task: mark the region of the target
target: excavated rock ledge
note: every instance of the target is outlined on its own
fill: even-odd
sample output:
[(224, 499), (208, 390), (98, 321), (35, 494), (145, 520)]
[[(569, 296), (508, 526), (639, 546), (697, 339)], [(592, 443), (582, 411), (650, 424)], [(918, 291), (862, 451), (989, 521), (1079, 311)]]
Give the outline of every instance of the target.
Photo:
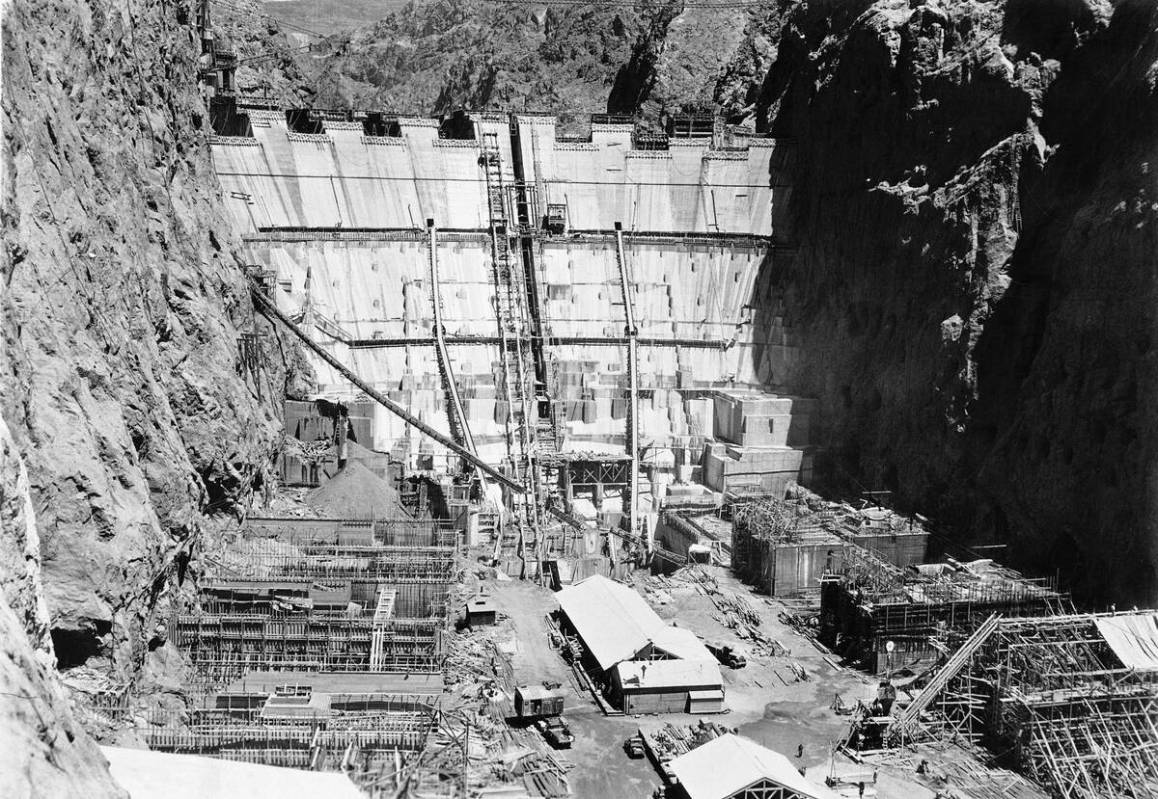
[(103, 755), (73, 717), (55, 672), (48, 611), (44, 600), (39, 562), (39, 540), (25, 465), (5, 423), (0, 418), (0, 742), (0, 797), (126, 797), (110, 776)]

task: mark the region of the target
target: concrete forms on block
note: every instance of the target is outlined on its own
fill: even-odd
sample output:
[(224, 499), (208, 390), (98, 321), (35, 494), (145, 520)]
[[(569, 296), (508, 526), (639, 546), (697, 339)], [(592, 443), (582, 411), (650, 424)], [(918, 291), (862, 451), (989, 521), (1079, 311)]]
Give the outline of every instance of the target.
[(153, 751), (205, 754), (221, 759), (301, 768), (318, 771), (352, 768), (363, 771), (393, 764), (400, 755), (407, 756), (423, 749), (434, 729), (438, 695), (366, 692), (357, 693), (318, 691), (307, 684), (280, 683), (265, 691), (220, 692), (204, 697), (181, 712), (158, 709), (148, 714), (149, 723), (140, 733)]
[(1069, 602), (1048, 580), (1027, 578), (1015, 571), (988, 560), (922, 565), (901, 569), (856, 546), (846, 548), (840, 575), (826, 576), (822, 582), (819, 640), (842, 656), (857, 661), (874, 674), (907, 669), (917, 673), (935, 663), (945, 652), (964, 642), (981, 623), (995, 613), (1011, 616), (1044, 616), (1061, 611)]
[(442, 524), (413, 520), (285, 519), (255, 519), (221, 550), (205, 557), (207, 571), (194, 604), (172, 620), (173, 639), (192, 665), (194, 704), (180, 715), (158, 710), (145, 733), (148, 745), (161, 751), (207, 754), (220, 758), (317, 770), (392, 771), (426, 746), (436, 724), (450, 588), (458, 580), (458, 533)]
[(741, 578), (773, 596), (790, 596), (819, 589), (822, 576), (839, 571), (842, 567), (847, 543), (829, 530), (800, 522), (799, 505), (771, 499), (735, 503), (731, 510), (733, 520), (732, 567)]
[[(448, 609), (448, 594), (458, 575), (456, 534), (434, 524), (415, 521), (286, 520), (260, 519), (249, 534), (207, 559), (210, 568), (194, 606), (175, 620), (175, 639), (208, 683), (219, 684), (239, 678), (250, 670), (286, 670), (362, 672), (400, 671), (435, 672), (440, 667)], [(386, 540), (412, 542), (386, 544)]]
[(869, 507), (858, 510), (847, 505), (825, 502), (801, 489), (794, 489), (789, 499), (743, 495), (727, 495), (725, 509), (734, 522), (731, 546), (732, 565), (741, 577), (761, 590), (773, 595), (784, 596), (818, 591), (825, 575), (844, 574), (846, 558), (868, 562), (882, 561), (886, 567), (905, 567), (923, 563), (929, 534), (917, 521), (885, 509)]
[[(985, 743), (1012, 760), (1017, 768), (1057, 796), (1102, 799), (1158, 796), (1158, 751), (1153, 743), (1158, 739), (1158, 611), (1148, 610), (1123, 613), (1000, 618), (984, 640), (955, 654), (952, 678), (926, 690), (935, 692), (918, 724), (895, 724), (889, 734), (892, 744), (930, 735)], [(965, 663), (954, 663), (961, 654)]]

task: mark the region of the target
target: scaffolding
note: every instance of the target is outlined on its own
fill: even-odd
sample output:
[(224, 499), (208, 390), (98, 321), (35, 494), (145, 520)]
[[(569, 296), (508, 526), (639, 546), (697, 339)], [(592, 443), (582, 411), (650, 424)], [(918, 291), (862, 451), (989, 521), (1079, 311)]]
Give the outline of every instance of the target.
[(987, 559), (966, 563), (949, 558), (946, 563), (914, 566), (903, 569), (862, 548), (849, 545), (845, 550), (842, 570), (822, 579), (819, 641), (848, 659), (858, 661), (872, 673), (908, 668), (917, 673), (932, 666), (967, 639), (992, 614), (1027, 617), (1044, 616), (1072, 609), (1067, 596), (1058, 592), (1050, 579), (1029, 578)]
[(210, 577), (291, 578), (313, 578), (367, 581), (453, 583), (458, 569), (455, 549), (442, 547), (392, 546), (286, 545), (278, 542), (260, 539), (248, 542), (233, 555), (220, 555), (210, 562), (207, 572)]
[(847, 548), (846, 542), (811, 518), (802, 504), (775, 500), (755, 498), (733, 504), (731, 510), (733, 529), (731, 561), (733, 569), (743, 580), (774, 596), (792, 595), (818, 590), (823, 575), (840, 570)]
[[(1153, 650), (1158, 634), (1155, 611), (1110, 614), (1074, 614), (1000, 619), (982, 642), (957, 653), (963, 656), (950, 677), (928, 688), (927, 708), (915, 730), (911, 723), (895, 723), (888, 738), (894, 745), (923, 735), (985, 743), (997, 751), (1010, 752), (1019, 769), (1062, 799), (1158, 798), (1158, 661)], [(1131, 622), (1150, 632), (1139, 637), (1152, 662), (1126, 664), (1117, 645), (1102, 632), (1105, 622)]]
[(434, 524), (413, 521), (295, 520), (261, 519), (220, 551), (206, 557), (209, 566), (195, 601), (173, 619), (174, 641), (186, 652), (202, 690), (212, 692), (252, 671), (436, 673), (444, 658), (443, 639), (448, 622), (451, 592), (461, 567), (457, 533)]
[[(222, 693), (210, 696), (197, 705), (181, 710), (154, 709), (144, 714), (146, 724), (139, 728), (147, 746), (156, 751), (203, 755), (252, 763), (322, 770), (373, 771), (423, 750), (434, 732), (438, 709), (438, 697), (379, 693), (318, 693), (286, 685), (272, 694)], [(286, 712), (271, 712), (271, 706), (291, 709)]]

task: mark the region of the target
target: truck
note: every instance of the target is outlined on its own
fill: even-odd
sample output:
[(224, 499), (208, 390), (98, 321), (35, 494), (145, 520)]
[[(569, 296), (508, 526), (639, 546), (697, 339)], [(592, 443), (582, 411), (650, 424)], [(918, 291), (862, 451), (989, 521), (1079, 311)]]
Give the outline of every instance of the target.
[(721, 664), (733, 669), (739, 669), (746, 666), (746, 657), (742, 652), (730, 644), (709, 641), (705, 643), (706, 647)]
[(645, 754), (645, 748), (643, 739), (641, 735), (637, 733), (624, 741), (624, 749), (629, 758), (636, 759), (643, 758)]
[(566, 749), (571, 747), (574, 737), (562, 716), (541, 719), (535, 723), (536, 728), (542, 733), (546, 741), (555, 749)]

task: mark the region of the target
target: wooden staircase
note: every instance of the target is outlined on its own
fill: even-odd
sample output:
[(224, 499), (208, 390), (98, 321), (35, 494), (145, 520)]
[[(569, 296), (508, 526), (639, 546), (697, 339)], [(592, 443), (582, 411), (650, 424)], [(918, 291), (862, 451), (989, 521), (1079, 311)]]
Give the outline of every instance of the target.
[(889, 730), (890, 737), (897, 738), (908, 737), (919, 720), (920, 715), (928, 708), (949, 683), (954, 678), (963, 670), (998, 627), (1000, 623), (1000, 614), (994, 613), (983, 622), (966, 641), (946, 662), (916, 698), (892, 724)]

